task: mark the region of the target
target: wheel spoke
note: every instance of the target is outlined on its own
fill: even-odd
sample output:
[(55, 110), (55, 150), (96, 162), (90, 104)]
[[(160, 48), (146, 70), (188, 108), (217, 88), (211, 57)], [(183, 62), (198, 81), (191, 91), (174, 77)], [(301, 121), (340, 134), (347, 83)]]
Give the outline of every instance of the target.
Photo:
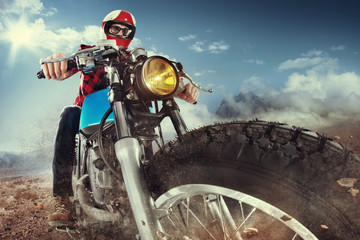
[(299, 235), (296, 233), (292, 239), (292, 240), (296, 240), (294, 239)]
[[(219, 195), (219, 200), (221, 212), (223, 213), (225, 219), (226, 225), (228, 228), (228, 232), (234, 232), (236, 229), (236, 224), (225, 201), (222, 195)], [(239, 233), (237, 232), (235, 237), (237, 237), (234, 239), (240, 240), (242, 239)], [(228, 237), (227, 235), (226, 237)]]
[[(180, 205), (177, 205), (177, 209), (181, 218), (181, 221), (185, 227), (186, 229), (187, 227), (187, 225), (184, 218), (183, 214), (181, 210)], [(175, 216), (177, 217), (176, 213)]]
[(188, 210), (188, 211), (196, 220), (201, 226), (212, 238), (212, 239), (216, 240), (216, 239), (206, 227), (196, 215), (192, 212), (190, 208), (188, 208), (188, 206), (182, 202), (182, 203)]
[(256, 210), (256, 208), (254, 207), (247, 217), (243, 220), (243, 221), (235, 230), (231, 235), (229, 239), (229, 240), (232, 239), (235, 235), (245, 223)]
[[(240, 192), (225, 188), (212, 185), (198, 184), (190, 184), (177, 187), (163, 195), (155, 201), (155, 206), (161, 209), (172, 209), (169, 211), (169, 217), (160, 219), (165, 230), (169, 236), (173, 236), (177, 239), (184, 239), (188, 237), (194, 240), (205, 239), (209, 239), (242, 240), (242, 234), (258, 235), (265, 238), (269, 229), (281, 229), (282, 234), (279, 239), (307, 239), (316, 240), (317, 238), (304, 226), (294, 218), (284, 221), (282, 216), (288, 216), (285, 212), (261, 200)], [(176, 206), (178, 211), (174, 210)], [(177, 237), (180, 233), (181, 237)]]
[(225, 227), (223, 215), (222, 216), (221, 209), (219, 200), (219, 196), (217, 195), (212, 194), (208, 194), (206, 203), (208, 208), (209, 209), (213, 220), (220, 220), (220, 224), (218, 224), (219, 229), (218, 230), (222, 236), (223, 239), (226, 239)]
[(226, 228), (224, 219), (224, 215), (223, 214), (221, 205), (220, 201), (220, 197), (218, 194), (216, 197), (219, 211), (218, 211), (219, 213), (221, 224), (223, 235), (223, 236), (225, 240), (227, 239), (226, 231), (225, 227)]
[(240, 201), (239, 200), (241, 214), (243, 221), (245, 219), (243, 207), (243, 203)]
[(187, 205), (185, 206), (187, 210), (186, 213), (186, 224), (188, 227), (189, 221), (189, 212), (190, 208), (189, 207), (190, 201), (190, 197), (187, 197), (186, 202), (187, 200)]
[[(167, 217), (173, 226), (176, 230), (177, 231), (182, 235), (183, 235), (183, 234), (179, 228), (178, 228), (169, 215)], [(177, 215), (174, 216), (177, 217)]]

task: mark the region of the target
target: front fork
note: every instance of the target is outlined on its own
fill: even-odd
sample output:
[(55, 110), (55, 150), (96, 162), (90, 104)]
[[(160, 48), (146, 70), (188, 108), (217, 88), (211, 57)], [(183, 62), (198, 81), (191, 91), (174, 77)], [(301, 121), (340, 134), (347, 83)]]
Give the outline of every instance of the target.
[[(115, 144), (115, 150), (116, 156), (120, 164), (123, 178), (128, 195), (141, 240), (154, 239), (158, 239), (163, 232), (158, 217), (166, 215), (166, 213), (156, 209), (153, 198), (151, 196), (143, 170), (141, 162), (142, 152), (139, 142), (136, 138), (132, 137), (129, 127), (126, 108), (123, 99), (121, 88), (120, 80), (116, 70), (110, 67), (107, 71), (109, 74), (109, 78), (111, 85), (109, 97), (113, 109), (116, 131), (118, 140)], [(165, 102), (168, 108), (168, 115), (171, 119), (178, 135), (183, 134), (188, 130), (179, 113), (179, 110), (174, 100), (172, 99)]]
[[(114, 116), (116, 129), (119, 139), (115, 144), (115, 150), (116, 156), (120, 164), (123, 178), (136, 222), (138, 230), (142, 240), (151, 239), (158, 239), (162, 234), (162, 228), (158, 219), (162, 216), (167, 215), (166, 210), (160, 210), (155, 208), (154, 200), (151, 196), (143, 170), (141, 162), (141, 157), (142, 151), (138, 140), (132, 136), (128, 128), (128, 123), (126, 111), (126, 108), (123, 102), (118, 101), (113, 103)], [(187, 131), (187, 128), (179, 113), (179, 109), (171, 109), (169, 115), (179, 136)]]
[(127, 115), (126, 108), (123, 101), (121, 101), (122, 97), (121, 87), (117, 71), (112, 71), (115, 69), (108, 69), (109, 77), (111, 85), (109, 97), (113, 109), (116, 131), (118, 140), (115, 144), (115, 150), (116, 156), (120, 164), (123, 178), (128, 195), (141, 240), (153, 239), (157, 239), (157, 232), (161, 232), (161, 226), (155, 212), (155, 208), (154, 201), (150, 194), (142, 167), (141, 162), (141, 148), (137, 139), (131, 136)]
[(157, 233), (162, 232), (161, 226), (155, 213), (155, 208), (154, 201), (150, 194), (142, 169), (140, 162), (141, 156), (141, 149), (138, 140), (129, 136), (128, 138), (122, 138), (115, 143), (115, 147), (116, 155), (121, 167), (123, 178), (136, 222), (138, 230), (142, 240), (151, 239), (156, 239)]

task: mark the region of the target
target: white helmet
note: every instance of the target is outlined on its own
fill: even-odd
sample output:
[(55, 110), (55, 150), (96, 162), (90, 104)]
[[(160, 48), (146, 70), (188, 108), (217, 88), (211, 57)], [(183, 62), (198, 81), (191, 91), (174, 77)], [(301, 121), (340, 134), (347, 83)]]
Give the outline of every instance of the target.
[[(134, 17), (130, 12), (123, 10), (117, 10), (110, 12), (103, 20), (102, 25), (102, 29), (100, 39), (114, 39), (116, 40), (116, 44), (117, 46), (121, 46), (125, 49), (128, 47), (132, 40), (135, 34), (136, 28), (136, 21)], [(121, 37), (110, 33), (109, 30), (110, 26), (115, 23), (120, 24), (125, 26), (129, 28), (130, 30), (127, 35), (126, 37)]]

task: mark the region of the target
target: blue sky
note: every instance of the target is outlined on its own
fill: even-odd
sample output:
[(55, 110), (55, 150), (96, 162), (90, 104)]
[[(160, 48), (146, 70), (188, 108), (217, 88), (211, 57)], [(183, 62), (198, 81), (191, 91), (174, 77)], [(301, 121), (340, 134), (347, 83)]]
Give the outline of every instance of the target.
[[(172, 1), (118, 0), (86, 1), (0, 0), (0, 151), (24, 151), (36, 148), (47, 148), (51, 146), (59, 114), (63, 106), (72, 104), (76, 96), (78, 87), (78, 75), (61, 82), (36, 79), (35, 75), (39, 68), (39, 59), (57, 52), (72, 53), (81, 43), (96, 44), (100, 23), (105, 15), (115, 9), (124, 9), (133, 13), (137, 22), (136, 38), (129, 48), (144, 47), (152, 54), (163, 55), (183, 63), (185, 69), (202, 87), (215, 89), (213, 94), (202, 93), (196, 106), (182, 104), (183, 112), (191, 128), (218, 120), (214, 113), (224, 98), (234, 104), (233, 108), (245, 113), (245, 118), (259, 117), (268, 120), (284, 121), (309, 127), (319, 127), (352, 117), (359, 118), (358, 103), (360, 99), (360, 27), (360, 1), (289, 1), (254, 0), (250, 1)], [(253, 91), (273, 106), (273, 111), (253, 112), (252, 102), (234, 103), (231, 98), (241, 91)]]

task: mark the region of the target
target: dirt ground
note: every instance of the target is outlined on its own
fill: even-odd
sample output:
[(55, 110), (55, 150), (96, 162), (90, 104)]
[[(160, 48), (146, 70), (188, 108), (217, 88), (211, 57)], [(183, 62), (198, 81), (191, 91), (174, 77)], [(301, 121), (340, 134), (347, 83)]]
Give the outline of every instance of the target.
[(67, 234), (58, 232), (47, 224), (47, 217), (53, 210), (53, 202), (51, 186), (52, 179), (50, 172), (46, 174), (39, 174), (35, 176), (27, 177), (22, 177), (17, 174), (13, 174), (7, 170), (1, 169), (2, 171), (0, 175), (0, 190), (1, 194), (0, 199), (0, 240), (21, 239), (47, 239), (51, 240), (55, 239), (59, 240), (70, 239)]
[[(54, 228), (49, 226), (47, 222), (47, 217), (53, 210), (54, 203), (51, 194), (52, 176), (50, 170), (46, 173), (38, 174), (26, 177), (22, 173), (11, 171), (8, 169), (0, 169), (0, 240), (27, 239), (27, 240), (40, 239), (56, 239), (58, 240), (71, 239), (66, 233), (61, 232), (57, 232)], [(360, 123), (350, 123), (318, 130), (324, 132), (330, 137), (334, 138), (334, 140), (351, 149), (356, 153), (360, 155)]]

